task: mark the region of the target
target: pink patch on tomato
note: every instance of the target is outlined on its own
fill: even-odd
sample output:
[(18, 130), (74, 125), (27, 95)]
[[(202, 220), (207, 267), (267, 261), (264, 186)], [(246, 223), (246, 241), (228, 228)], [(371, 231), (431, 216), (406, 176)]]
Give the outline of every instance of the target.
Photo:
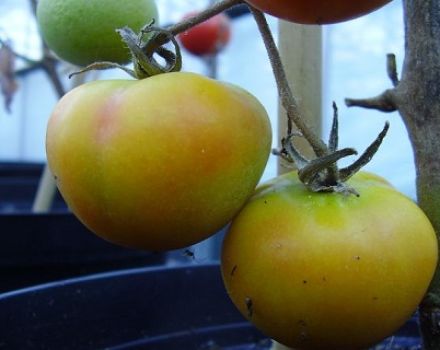
[(121, 92), (116, 92), (104, 102), (102, 106), (98, 109), (97, 114), (95, 129), (96, 141), (101, 144), (107, 143), (118, 131), (119, 121), (120, 117), (120, 108), (123, 101), (123, 97)]

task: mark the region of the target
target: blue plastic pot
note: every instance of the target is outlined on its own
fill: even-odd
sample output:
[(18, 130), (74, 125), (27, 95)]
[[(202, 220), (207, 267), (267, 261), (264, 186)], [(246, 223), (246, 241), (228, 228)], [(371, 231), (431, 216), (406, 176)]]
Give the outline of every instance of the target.
[(4, 325), (1, 330), (0, 343), (6, 349), (146, 349), (169, 350), (197, 349), (214, 350), (216, 346), (227, 347), (233, 345), (257, 344), (266, 338), (245, 321), (232, 305), (223, 288), (217, 265), (172, 268), (151, 268), (130, 270), (98, 275), (45, 285), (0, 295), (0, 324)]
[(93, 234), (69, 212), (42, 214), (20, 213), (0, 215), (0, 225), (1, 229), (0, 242), (0, 293), (37, 284), (95, 273), (130, 268), (147, 266), (164, 263), (166, 258), (165, 254), (149, 252), (125, 248), (107, 242)]
[[(270, 348), (270, 341), (243, 318), (232, 304), (224, 289), (218, 264), (185, 266), (174, 268), (163, 267), (135, 269), (96, 275), (43, 285), (0, 295), (0, 348), (5, 349), (114, 349), (185, 350), (261, 350)], [(396, 335), (376, 347), (382, 350), (401, 349), (417, 350), (420, 343), (416, 322), (413, 318)]]
[(32, 204), (44, 165), (40, 163), (26, 163), (0, 162), (0, 293), (37, 284), (94, 273), (160, 264), (165, 262), (166, 255), (124, 248), (104, 241), (93, 234), (72, 215), (67, 210), (67, 206), (57, 191), (50, 213), (44, 214), (35, 214), (31, 213)]

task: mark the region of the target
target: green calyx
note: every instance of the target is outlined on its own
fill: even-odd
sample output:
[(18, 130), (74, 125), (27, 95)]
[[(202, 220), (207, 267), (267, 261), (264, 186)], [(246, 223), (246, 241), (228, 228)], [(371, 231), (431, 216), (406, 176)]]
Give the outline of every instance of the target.
[(377, 137), (357, 160), (347, 167), (339, 169), (336, 162), (345, 157), (358, 154), (353, 148), (346, 148), (338, 150), (338, 111), (335, 103), (333, 103), (334, 114), (332, 126), (328, 143), (328, 151), (322, 156), (310, 160), (305, 157), (297, 150), (292, 141), (296, 137), (303, 137), (300, 133), (293, 132), (281, 140), (282, 149), (273, 152), (289, 163), (293, 163), (298, 170), (298, 176), (302, 183), (310, 190), (314, 192), (338, 192), (338, 193), (359, 195), (356, 190), (347, 185), (346, 181), (361, 169), (365, 165), (370, 161), (379, 148), (389, 129), (389, 124), (387, 121), (383, 129)]
[[(117, 63), (104, 61), (105, 62), (96, 62), (91, 64), (80, 70), (69, 75), (69, 77), (92, 70), (103, 70), (113, 68), (117, 68), (121, 69), (134, 78), (141, 79), (164, 73), (180, 71), (182, 66), (182, 57), (180, 49), (174, 34), (167, 30), (159, 27), (154, 26), (154, 20), (152, 22), (143, 27), (138, 34), (128, 27), (119, 28), (116, 31), (130, 51), (133, 63), (133, 69), (130, 69)], [(172, 43), (174, 47), (174, 52), (164, 46), (169, 43)], [(156, 59), (157, 55), (161, 58), (161, 63)]]

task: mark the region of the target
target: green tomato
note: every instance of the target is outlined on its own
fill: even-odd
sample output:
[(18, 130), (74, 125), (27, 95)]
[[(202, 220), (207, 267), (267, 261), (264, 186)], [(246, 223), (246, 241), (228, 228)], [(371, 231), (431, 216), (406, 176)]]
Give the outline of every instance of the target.
[(393, 334), (414, 312), (428, 288), (437, 264), (438, 254), (437, 239), (431, 223), (415, 203), (397, 191), (384, 180), (374, 174), (358, 173), (348, 183), (360, 193), (359, 197), (334, 193), (312, 193), (301, 184), (296, 173), (291, 172), (260, 186), (241, 212), (235, 217), (224, 241), (222, 252), (222, 273), (226, 288), (232, 300), (242, 313), (268, 336), (287, 346), (297, 349), (350, 349), (364, 349)]
[(43, 38), (51, 50), (61, 58), (75, 65), (84, 66), (97, 61), (110, 61), (121, 64), (129, 62), (130, 56), (129, 51), (115, 30), (124, 26), (128, 26), (136, 32), (155, 18), (157, 22), (158, 16), (155, 0), (133, 0), (129, 1), (111, 0), (39, 0), (37, 8), (37, 21)]
[(115, 80), (86, 83), (66, 94), (56, 106), (48, 123), (46, 148), (48, 163), (56, 179), (60, 191), (70, 208), (87, 227), (106, 240), (125, 246), (150, 250), (165, 250), (182, 248), (200, 241), (215, 233), (228, 223), (252, 194), (264, 170), (271, 149), (271, 128), (266, 111), (256, 98), (239, 87), (209, 79), (197, 74), (181, 72), (162, 74), (141, 80)]

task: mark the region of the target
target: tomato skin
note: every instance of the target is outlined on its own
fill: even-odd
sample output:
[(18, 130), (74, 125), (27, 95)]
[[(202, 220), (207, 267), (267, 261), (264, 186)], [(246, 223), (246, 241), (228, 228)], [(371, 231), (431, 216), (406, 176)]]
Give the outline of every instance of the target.
[(329, 24), (347, 21), (366, 14), (375, 10), (392, 1), (393, 0), (301, 0), (246, 0), (246, 2), (267, 13), (282, 19), (301, 24)]
[(256, 98), (240, 88), (191, 73), (167, 73), (138, 81), (128, 80), (98, 81), (85, 84), (71, 91), (60, 100), (48, 123), (46, 143), (48, 163), (56, 179), (60, 191), (70, 208), (87, 227), (106, 240), (125, 246), (150, 250), (166, 250), (184, 247), (206, 238), (227, 224), (253, 192), (264, 169), (271, 148), (271, 130), (266, 112)]
[(129, 62), (131, 57), (128, 49), (122, 41), (120, 35), (114, 30), (127, 26), (137, 32), (145, 25), (149, 23), (154, 19), (157, 25), (158, 19), (158, 11), (154, 0), (132, 0), (128, 1), (110, 0), (39, 0), (37, 7), (37, 20), (40, 32), (47, 45), (62, 59), (75, 65), (84, 66), (99, 61), (110, 61), (123, 64)]
[(376, 175), (361, 173), (350, 180), (350, 184), (360, 193), (360, 197), (331, 193), (311, 193), (299, 182), (296, 173), (291, 172), (260, 186), (241, 212), (235, 217), (223, 243), (221, 264), (225, 286), (233, 302), (244, 315), (268, 336), (287, 346), (297, 349), (364, 349), (391, 335), (412, 315), (427, 289), (437, 264), (437, 241), (433, 228), (424, 214), (415, 204)]
[[(231, 36), (231, 27), (229, 18), (223, 13), (217, 15), (200, 24), (195, 26), (179, 35), (178, 37), (183, 47), (191, 53), (198, 56), (212, 55), (219, 52), (229, 43)], [(197, 13), (192, 12), (183, 17), (188, 19)]]

